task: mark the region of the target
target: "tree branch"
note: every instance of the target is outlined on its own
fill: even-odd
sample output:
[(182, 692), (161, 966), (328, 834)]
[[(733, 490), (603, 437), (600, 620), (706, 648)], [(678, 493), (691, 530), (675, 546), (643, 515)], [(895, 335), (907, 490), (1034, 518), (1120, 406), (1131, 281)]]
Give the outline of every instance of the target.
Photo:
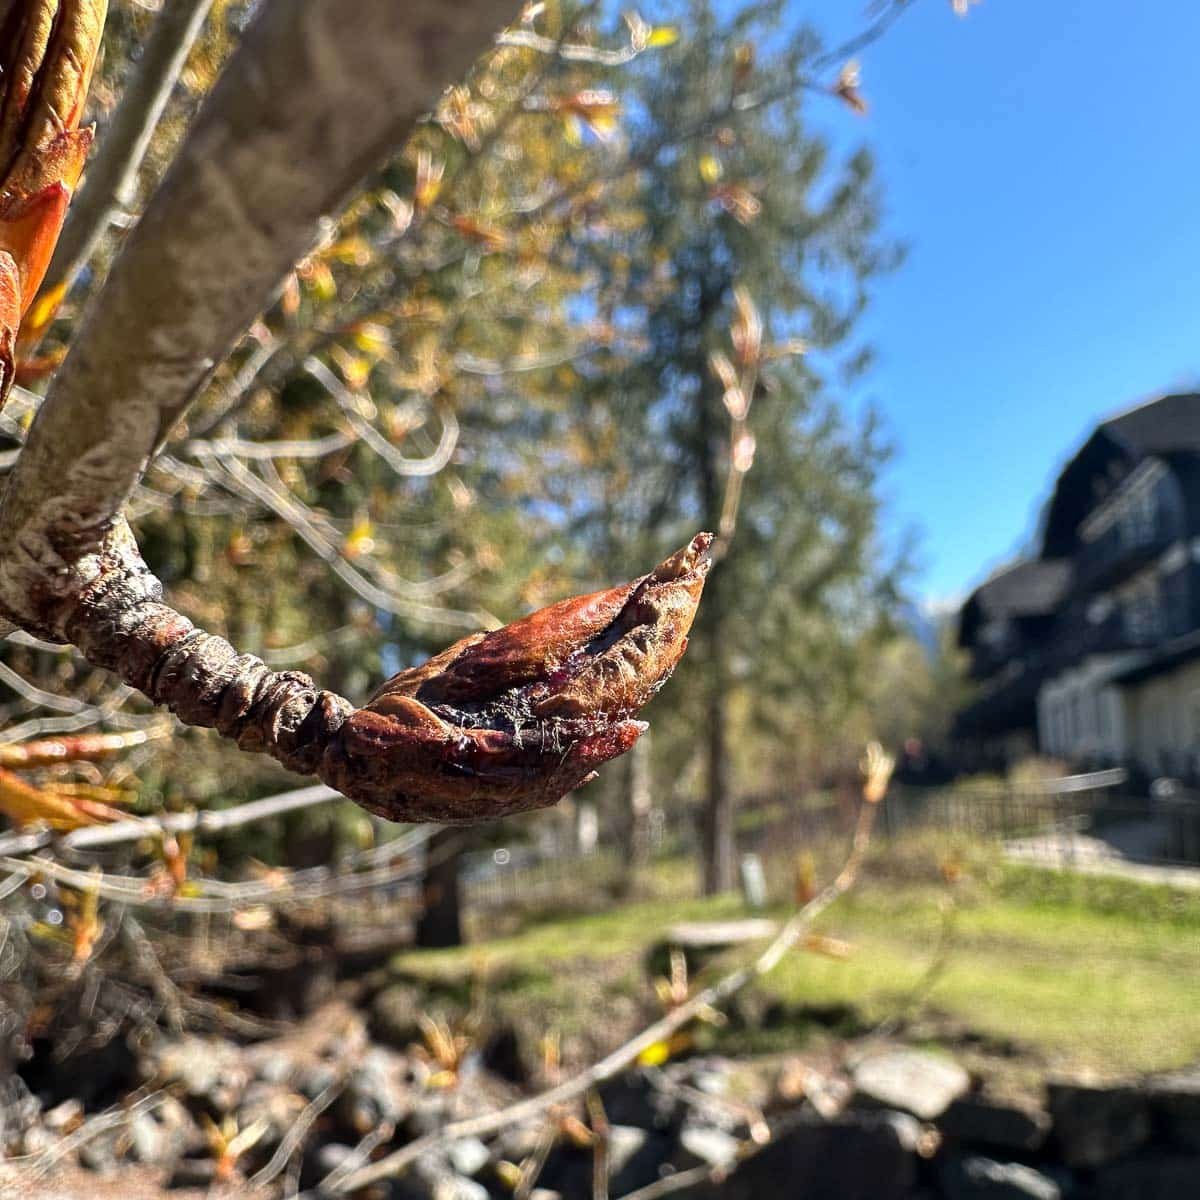
[(466, 638), (425, 665), (396, 675), (361, 710), (297, 672), (278, 672), (202, 630), (162, 601), (162, 586), (147, 567), (120, 512), (163, 440), (298, 257), (316, 241), (322, 219), (340, 207), (363, 177), (401, 143), (447, 80), (462, 75), (500, 21), (499, 0), (465, 2), (362, 0), (349, 11), (334, 0), (266, 0), (108, 276), (30, 430), (0, 506), (0, 613), (39, 638), (72, 642), (92, 664), (111, 670), (188, 724), (214, 728), (244, 749), (269, 753), (292, 771), (312, 774), (385, 818), (467, 822), (545, 806), (592, 777), (593, 768), (630, 748), (645, 726), (632, 719), (670, 674), (683, 651), (708, 568), (709, 535), (703, 533), (641, 580), (561, 603), (500, 630)]
[(436, 0), (361, 0), (350, 11), (333, 0), (267, 0), (217, 84), (87, 314), (13, 471), (0, 514), (0, 599), (21, 624), (40, 623), (27, 595), (44, 589), (49, 574), (75, 574), (99, 550), (153, 453), (297, 259), (318, 240), (322, 220), (340, 209), (363, 178), (401, 144), (447, 83), (463, 75), (511, 10), (510, 0), (474, 0), (449, 6)]
[(170, 0), (163, 7), (141, 57), (139, 67), (105, 133), (100, 153), (92, 160), (71, 210), (43, 283), (44, 294), (51, 295), (57, 290), (65, 293), (81, 268), (88, 262), (118, 209), (130, 203), (140, 167), (160, 118), (192, 46), (207, 16), (213, 0)]

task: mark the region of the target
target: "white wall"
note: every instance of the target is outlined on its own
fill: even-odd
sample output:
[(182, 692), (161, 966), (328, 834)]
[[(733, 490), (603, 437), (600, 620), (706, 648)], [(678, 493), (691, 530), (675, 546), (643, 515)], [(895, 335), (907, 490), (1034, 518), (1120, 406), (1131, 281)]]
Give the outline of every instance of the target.
[(1088, 660), (1044, 683), (1038, 695), (1039, 744), (1043, 752), (1087, 763), (1116, 763), (1125, 759), (1130, 743), (1129, 712), (1123, 693), (1110, 681), (1113, 674), (1127, 662), (1127, 656), (1106, 656)]
[(1039, 744), (1043, 752), (1090, 765), (1134, 763), (1151, 775), (1179, 775), (1200, 772), (1200, 662), (1191, 663), (1140, 684), (1123, 686), (1111, 682), (1111, 677), (1131, 661), (1130, 655), (1091, 660), (1044, 683), (1038, 697)]
[(1200, 764), (1200, 661), (1182, 665), (1176, 670), (1126, 689), (1131, 731), (1131, 756), (1147, 771), (1154, 774), (1179, 774), (1194, 771)]

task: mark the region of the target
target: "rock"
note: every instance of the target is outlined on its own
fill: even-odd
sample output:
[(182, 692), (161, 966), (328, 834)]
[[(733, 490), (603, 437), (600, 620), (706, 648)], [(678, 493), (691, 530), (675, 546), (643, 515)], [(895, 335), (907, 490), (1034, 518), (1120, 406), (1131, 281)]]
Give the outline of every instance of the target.
[(390, 1051), (377, 1048), (368, 1052), (348, 1076), (344, 1089), (335, 1106), (337, 1117), (358, 1139), (385, 1122), (394, 1124), (403, 1119), (411, 1107), (405, 1082), (405, 1062)]
[(265, 1123), (265, 1131), (257, 1144), (261, 1152), (269, 1153), (278, 1146), (305, 1106), (305, 1098), (285, 1084), (278, 1084), (257, 1080), (248, 1086), (237, 1109), (237, 1121), (239, 1128), (245, 1129), (258, 1122)]
[(1005, 1150), (1032, 1152), (1038, 1150), (1046, 1140), (1051, 1124), (1049, 1114), (1039, 1108), (1001, 1101), (982, 1094), (974, 1094), (956, 1099), (937, 1120), (938, 1127), (947, 1138)]
[(674, 1158), (675, 1165), (681, 1170), (704, 1164), (712, 1166), (729, 1167), (736, 1161), (741, 1145), (740, 1140), (724, 1130), (717, 1127), (690, 1125), (681, 1130), (679, 1141), (680, 1147)]
[(338, 1072), (332, 1064), (325, 1062), (319, 1062), (310, 1065), (299, 1072), (296, 1082), (297, 1089), (308, 1100), (313, 1100), (335, 1082), (338, 1076)]
[(766, 918), (749, 918), (738, 920), (681, 922), (671, 926), (665, 932), (665, 940), (670, 944), (685, 949), (724, 949), (773, 937), (777, 929), (776, 922)]
[(931, 1053), (910, 1049), (896, 1049), (869, 1056), (858, 1063), (853, 1072), (856, 1101), (906, 1111), (926, 1121), (931, 1121), (942, 1115), (952, 1102), (967, 1091), (970, 1081), (967, 1072), (953, 1060)]
[(208, 1156), (204, 1158), (183, 1158), (176, 1164), (165, 1185), (168, 1189), (179, 1188), (207, 1188), (215, 1182), (216, 1170), (216, 1161)]
[(672, 950), (682, 951), (689, 971), (695, 972), (717, 955), (732, 948), (772, 937), (778, 928), (775, 922), (765, 918), (748, 918), (740, 920), (681, 922), (667, 928), (662, 939), (651, 946), (646, 955), (646, 968), (651, 975), (670, 975)]
[[(75, 1098), (70, 1098), (44, 1113), (43, 1122), (47, 1129), (56, 1133), (68, 1133), (79, 1125), (84, 1117), (84, 1110), (82, 1102)], [(36, 1115), (36, 1100), (34, 1110)], [(18, 1076), (16, 1081), (20, 1083)]]
[(480, 1139), (471, 1137), (455, 1140), (447, 1146), (447, 1156), (450, 1163), (459, 1174), (465, 1176), (476, 1176), (488, 1165), (492, 1156), (488, 1148)]
[(687, 1194), (706, 1200), (866, 1200), (907, 1200), (917, 1181), (917, 1158), (903, 1143), (896, 1124), (875, 1113), (846, 1114), (828, 1121), (809, 1121), (793, 1127), (757, 1155), (743, 1163), (719, 1188), (701, 1188)]
[(317, 1147), (312, 1153), (311, 1161), (318, 1178), (322, 1179), (341, 1166), (354, 1152), (354, 1147), (342, 1143), (332, 1142), (326, 1142)]
[(380, 991), (371, 1002), (369, 1017), (369, 1030), (373, 1039), (398, 1049), (403, 1050), (413, 1043), (421, 1044), (422, 1036), (418, 1019), (424, 1008), (423, 996), (419, 987), (408, 983), (394, 983)]
[(417, 1160), (413, 1165), (395, 1184), (390, 1194), (397, 1200), (489, 1200), (489, 1193), (486, 1187), (449, 1169), (444, 1160), (434, 1156), (427, 1156)]
[(924, 1125), (909, 1113), (899, 1111), (887, 1110), (879, 1113), (877, 1118), (880, 1123), (891, 1128), (901, 1146), (912, 1153), (925, 1156), (925, 1148), (930, 1145), (930, 1138), (933, 1138), (933, 1147), (938, 1144), (937, 1136), (928, 1126)]
[(220, 1039), (189, 1035), (161, 1043), (152, 1050), (142, 1065), (146, 1075), (161, 1084), (177, 1086), (185, 1096), (204, 1105), (212, 1115), (225, 1116), (234, 1110), (248, 1082), (248, 1070), (237, 1047)]
[(168, 1096), (154, 1109), (137, 1115), (130, 1121), (128, 1157), (143, 1164), (160, 1166), (175, 1162), (182, 1157), (198, 1132), (185, 1107), (173, 1097)]
[(1200, 1063), (1184, 1069), (1152, 1077), (1145, 1084), (1147, 1099), (1153, 1120), (1164, 1138), (1182, 1148), (1200, 1152)]
[(1188, 1155), (1166, 1155), (1158, 1157), (1145, 1157), (1107, 1166), (1095, 1172), (1094, 1195), (1097, 1200), (1186, 1200), (1200, 1193), (1200, 1156)]
[(1148, 1140), (1151, 1128), (1148, 1104), (1144, 1093), (1132, 1087), (1100, 1087), (1068, 1082), (1051, 1082), (1047, 1091), (1054, 1138), (1063, 1162), (1070, 1167), (1098, 1167), (1129, 1154)]
[(78, 1156), (80, 1164), (89, 1170), (103, 1174), (115, 1172), (119, 1167), (122, 1155), (119, 1144), (122, 1134), (121, 1130), (109, 1130), (90, 1139), (79, 1148)]
[(296, 1072), (296, 1065), (288, 1055), (279, 1051), (274, 1051), (262, 1057), (256, 1065), (256, 1077), (263, 1082), (277, 1084), (289, 1082)]
[[(18, 1140), (37, 1123), (42, 1106), (20, 1077), (14, 1073), (6, 1077), (0, 1076), (0, 1152), (9, 1143)], [(82, 1114), (82, 1105), (77, 1101), (67, 1100), (64, 1105), (76, 1105), (78, 1113)]]
[(484, 1068), (508, 1082), (521, 1086), (528, 1084), (531, 1074), (523, 1053), (519, 1034), (510, 1024), (493, 1032), (484, 1043), (481, 1052), (481, 1061)]
[(1001, 1162), (979, 1155), (950, 1158), (944, 1165), (940, 1173), (943, 1192), (947, 1200), (1060, 1200), (1064, 1193), (1059, 1183), (1048, 1175), (1030, 1166), (1018, 1163)]
[[(611, 1125), (609, 1136), (609, 1151), (610, 1195), (619, 1196), (634, 1191), (658, 1180), (673, 1148), (673, 1138), (654, 1131), (632, 1126)], [(594, 1156), (591, 1149), (582, 1149), (566, 1143), (558, 1143), (548, 1156), (540, 1178), (546, 1187), (559, 1191), (566, 1197), (591, 1196)]]
[(448, 1173), (437, 1180), (432, 1195), (432, 1200), (489, 1200), (488, 1190), (481, 1184), (471, 1179), (452, 1173)]
[(684, 1112), (682, 1102), (675, 1096), (655, 1086), (650, 1075), (645, 1070), (633, 1070), (599, 1085), (599, 1096), (611, 1125), (625, 1125), (665, 1132), (677, 1132), (683, 1122)]

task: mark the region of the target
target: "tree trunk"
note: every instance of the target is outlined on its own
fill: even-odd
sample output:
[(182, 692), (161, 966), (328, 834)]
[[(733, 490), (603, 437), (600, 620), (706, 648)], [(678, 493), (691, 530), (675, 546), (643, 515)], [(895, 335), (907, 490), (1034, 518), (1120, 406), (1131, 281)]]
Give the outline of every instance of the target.
[(731, 890), (736, 886), (734, 816), (727, 737), (727, 707), (724, 657), (718, 620), (710, 630), (708, 674), (706, 764), (706, 798), (703, 829), (703, 890), (705, 895), (713, 895)]
[[(705, 896), (732, 890), (736, 885), (733, 800), (728, 749), (728, 678), (726, 624), (729, 605), (727, 595), (727, 569), (719, 560), (714, 562), (704, 609), (699, 615), (705, 648), (706, 766), (706, 790), (702, 834), (702, 885)], [(728, 433), (720, 392), (706, 364), (701, 370), (700, 407), (701, 494), (708, 528), (718, 528), (725, 487), (723, 453)], [(701, 304), (703, 312), (715, 312), (719, 306), (722, 289), (716, 288)]]
[(621, 786), (621, 807), (623, 870), (618, 884), (621, 895), (630, 895), (636, 890), (639, 879), (650, 857), (650, 819), (652, 803), (650, 748), (650, 733), (646, 732), (626, 756)]
[(428, 863), (422, 885), (422, 911), (415, 928), (415, 945), (430, 949), (463, 945), (459, 876), (461, 861), (467, 848), (469, 834), (463, 828), (443, 827), (433, 832), (426, 845)]

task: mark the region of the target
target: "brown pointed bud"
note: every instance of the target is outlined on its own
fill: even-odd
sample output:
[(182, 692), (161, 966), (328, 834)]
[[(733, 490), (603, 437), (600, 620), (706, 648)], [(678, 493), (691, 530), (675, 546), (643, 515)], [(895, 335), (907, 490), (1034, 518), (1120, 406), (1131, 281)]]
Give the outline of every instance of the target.
[(72, 192), (82, 171), (92, 133), (78, 128), (105, 18), (106, 0), (13, 0), (0, 6), (0, 405), (12, 384), (14, 347), (20, 322), (28, 311), (48, 267)]
[(684, 652), (709, 565), (710, 534), (702, 533), (643, 578), (608, 590), (559, 602), (497, 631), (467, 637), (423, 665), (390, 678), (340, 729), (322, 763), (321, 778), (374, 812), (393, 820), (480, 821), (552, 804), (593, 775), (596, 767), (629, 749), (647, 726), (633, 718), (669, 677)]

